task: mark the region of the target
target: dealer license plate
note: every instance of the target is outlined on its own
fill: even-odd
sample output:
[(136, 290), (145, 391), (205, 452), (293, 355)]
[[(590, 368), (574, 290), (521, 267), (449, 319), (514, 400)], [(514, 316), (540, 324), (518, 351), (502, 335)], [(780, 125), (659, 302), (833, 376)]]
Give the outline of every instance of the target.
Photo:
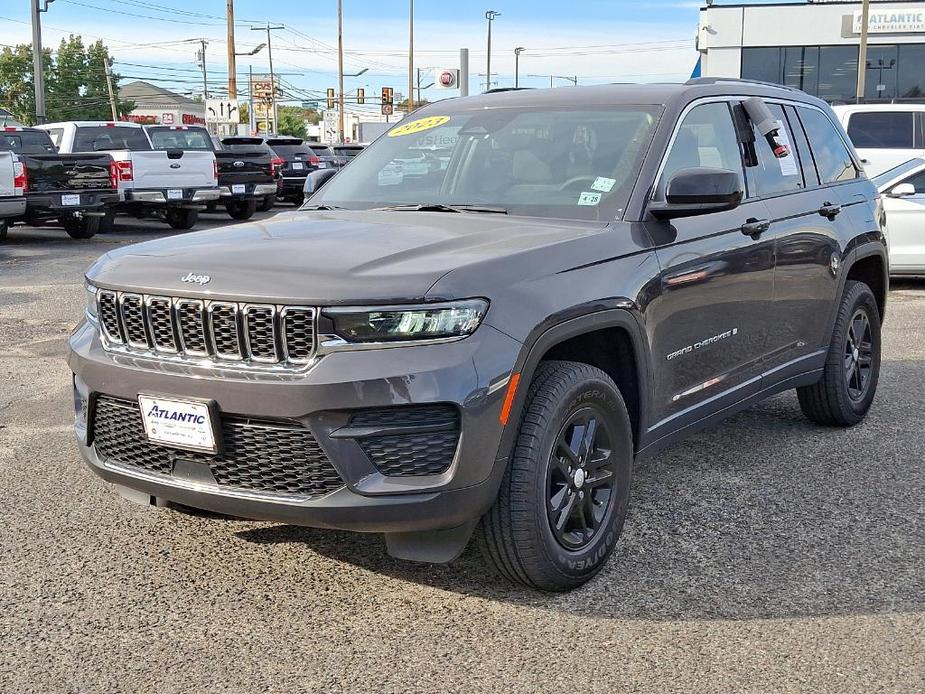
[(181, 448), (216, 453), (217, 447), (210, 409), (207, 403), (169, 398), (139, 395), (138, 400), (141, 411), (144, 429), (148, 440), (155, 443)]
[(304, 167), (302, 162), (293, 162), (292, 165), (292, 169), (295, 170), (303, 170)]
[(181, 200), (183, 197), (183, 191), (179, 189), (169, 189), (167, 192), (167, 200)]
[(245, 184), (233, 184), (231, 187), (232, 194), (245, 194), (246, 190)]
[(316, 166), (320, 169), (327, 168), (327, 166), (328, 166), (326, 162), (319, 162)]
[(66, 194), (61, 196), (61, 202), (62, 206), (72, 206), (80, 204), (80, 194)]

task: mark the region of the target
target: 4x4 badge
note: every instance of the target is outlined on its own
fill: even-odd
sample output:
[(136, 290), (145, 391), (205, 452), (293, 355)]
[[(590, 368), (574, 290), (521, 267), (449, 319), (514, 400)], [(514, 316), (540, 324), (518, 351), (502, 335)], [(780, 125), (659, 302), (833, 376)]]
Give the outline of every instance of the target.
[(206, 284), (210, 282), (211, 276), (206, 275), (195, 274), (191, 272), (185, 276), (181, 278), (182, 282), (199, 284), (201, 286)]

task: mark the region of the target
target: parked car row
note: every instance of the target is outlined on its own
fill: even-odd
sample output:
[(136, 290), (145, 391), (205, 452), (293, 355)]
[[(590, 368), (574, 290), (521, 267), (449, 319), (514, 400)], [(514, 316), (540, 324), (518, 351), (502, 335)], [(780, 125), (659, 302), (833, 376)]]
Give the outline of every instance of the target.
[(32, 225), (58, 222), (73, 238), (87, 238), (111, 228), (116, 215), (161, 219), (175, 229), (192, 229), (202, 211), (215, 212), (221, 204), (231, 218), (243, 221), (259, 210), (269, 211), (278, 199), (301, 205), (307, 176), (314, 171), (338, 171), (356, 152), (358, 146), (345, 146), (339, 155), (327, 146), (286, 136), (213, 138), (204, 126), (144, 126), (129, 122), (71, 121), (34, 127), (10, 126), (0, 129), (0, 240), (4, 239), (10, 223), (20, 222)]

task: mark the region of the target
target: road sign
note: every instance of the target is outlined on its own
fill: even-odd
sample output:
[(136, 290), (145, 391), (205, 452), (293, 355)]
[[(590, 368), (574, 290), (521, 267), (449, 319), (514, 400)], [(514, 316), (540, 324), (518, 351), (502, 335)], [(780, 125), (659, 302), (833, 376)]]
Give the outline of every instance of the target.
[(438, 68), (435, 71), (434, 87), (438, 89), (457, 89), (459, 81), (459, 70), (455, 69), (442, 69)]
[(322, 133), (323, 141), (328, 144), (333, 144), (337, 142), (338, 130), (338, 112), (332, 109), (330, 110), (326, 110), (323, 115), (323, 131)]
[(389, 116), (393, 114), (393, 105), (390, 103), (383, 103), (381, 106), (381, 114), (385, 116)]
[(207, 99), (205, 111), (207, 121), (213, 123), (227, 124), (239, 122), (239, 113), (238, 104), (236, 99)]
[[(273, 83), (268, 75), (254, 75), (251, 80), (251, 94), (256, 98), (267, 98), (273, 96)], [(276, 76), (277, 95), (279, 91), (278, 86), (279, 78)]]

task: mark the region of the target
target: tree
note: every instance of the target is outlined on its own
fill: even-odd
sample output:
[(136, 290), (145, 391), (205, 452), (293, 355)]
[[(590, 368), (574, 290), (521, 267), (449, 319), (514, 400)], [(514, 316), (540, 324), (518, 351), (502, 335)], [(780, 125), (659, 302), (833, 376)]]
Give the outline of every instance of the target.
[[(43, 52), (46, 104), (46, 114), (49, 120), (106, 120), (112, 117), (107, 88), (104, 61), (109, 60), (108, 48), (100, 41), (85, 47), (80, 36), (71, 36), (62, 40), (55, 55), (48, 48)], [(16, 119), (33, 125), (35, 112), (31, 44), (22, 44), (0, 51), (0, 103), (10, 110)], [(116, 106), (120, 116), (126, 115), (135, 107), (133, 102), (119, 100)], [(118, 83), (119, 75), (113, 75), (113, 85)]]
[(277, 134), (294, 136), (303, 139), (307, 137), (305, 118), (307, 110), (299, 107), (287, 106), (277, 106), (279, 122), (276, 129)]

